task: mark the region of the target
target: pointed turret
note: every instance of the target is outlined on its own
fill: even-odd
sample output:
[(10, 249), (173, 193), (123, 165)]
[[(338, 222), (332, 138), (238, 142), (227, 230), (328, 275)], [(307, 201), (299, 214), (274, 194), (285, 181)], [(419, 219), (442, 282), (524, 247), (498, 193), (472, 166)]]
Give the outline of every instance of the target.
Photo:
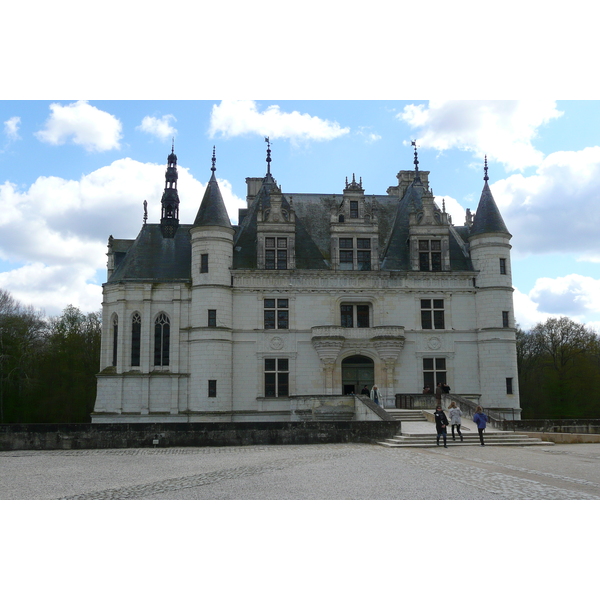
[(215, 176), (216, 166), (215, 148), (213, 146), (212, 168), (211, 166), (212, 175), (209, 181), (202, 201), (193, 226), (219, 226), (231, 228), (231, 223)]
[(494, 199), (488, 184), (489, 179), (488, 175), (487, 156), (485, 157), (484, 178), (484, 185), (478, 207), (475, 214), (472, 227), (470, 229), (470, 236), (489, 233), (501, 233), (510, 235)]
[(168, 164), (165, 177), (165, 187), (161, 201), (161, 230), (164, 238), (173, 238), (179, 225), (179, 199), (177, 189), (177, 181), (178, 177), (177, 168), (177, 157), (174, 152), (174, 140), (171, 153), (168, 157)]

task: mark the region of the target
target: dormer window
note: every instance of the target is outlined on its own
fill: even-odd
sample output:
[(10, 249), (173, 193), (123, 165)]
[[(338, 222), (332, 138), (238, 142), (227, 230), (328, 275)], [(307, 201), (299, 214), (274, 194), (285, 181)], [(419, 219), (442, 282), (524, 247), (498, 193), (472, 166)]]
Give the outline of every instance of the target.
[(441, 240), (424, 240), (422, 239), (418, 241), (419, 257), (419, 271), (442, 271), (442, 253)]
[(359, 205), (358, 201), (350, 201), (350, 218), (356, 218), (356, 220), (359, 216)]
[(288, 240), (284, 237), (265, 237), (265, 269), (280, 270), (284, 270), (288, 268)]

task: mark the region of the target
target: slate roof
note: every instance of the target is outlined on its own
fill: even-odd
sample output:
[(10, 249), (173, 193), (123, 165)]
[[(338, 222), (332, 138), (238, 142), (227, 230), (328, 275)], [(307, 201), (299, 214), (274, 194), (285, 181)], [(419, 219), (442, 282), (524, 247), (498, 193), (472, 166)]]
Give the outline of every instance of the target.
[(148, 281), (169, 282), (181, 280), (191, 281), (191, 260), (190, 225), (179, 225), (174, 238), (164, 238), (159, 224), (144, 224), (140, 232), (122, 259), (109, 279), (107, 283), (114, 283), (122, 281)]
[(510, 235), (494, 199), (486, 179), (482, 192), (479, 204), (474, 217), (472, 226), (470, 230), (470, 236), (487, 233), (504, 233)]
[[(190, 230), (194, 227), (211, 225), (229, 227), (235, 230), (233, 261), (233, 269), (255, 269), (257, 265), (257, 216), (260, 208), (266, 211), (270, 206), (270, 192), (281, 193), (274, 179), (268, 173), (260, 190), (249, 208), (243, 211), (244, 218), (237, 227), (232, 227), (213, 171), (194, 224), (180, 224), (173, 239), (164, 238), (159, 224), (145, 224), (135, 240), (113, 240), (116, 260), (115, 270), (109, 279), (109, 283), (124, 281), (151, 281), (166, 282), (191, 280), (191, 253)], [(318, 194), (282, 193), (282, 209), (295, 211), (295, 252), (297, 269), (329, 269), (331, 265), (330, 250), (331, 246), (330, 225), (332, 209), (342, 201), (342, 194)], [(402, 199), (392, 195), (365, 195), (365, 201), (370, 205), (378, 223), (381, 269), (392, 271), (411, 271), (408, 241), (409, 233), (409, 213), (422, 207), (422, 198), (425, 188), (419, 181), (413, 181), (408, 187)], [(486, 182), (472, 227), (450, 226), (458, 237), (467, 245), (471, 235), (499, 231), (508, 233)], [(472, 262), (452, 233), (449, 237), (451, 270), (473, 270)]]
[(202, 201), (194, 223), (195, 226), (215, 226), (232, 227), (228, 215), (215, 175), (214, 169), (212, 175), (209, 181)]

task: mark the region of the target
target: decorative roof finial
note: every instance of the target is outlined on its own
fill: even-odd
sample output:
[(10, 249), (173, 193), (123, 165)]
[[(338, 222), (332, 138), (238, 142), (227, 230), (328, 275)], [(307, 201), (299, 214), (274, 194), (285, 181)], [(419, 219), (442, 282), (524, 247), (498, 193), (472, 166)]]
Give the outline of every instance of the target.
[(143, 205), (144, 209), (143, 224), (145, 225), (147, 222), (148, 215), (147, 206), (147, 202), (148, 201), (144, 200)]
[(487, 155), (485, 155), (484, 168), (484, 181), (486, 181), (487, 182), (489, 180), (488, 173), (487, 159)]
[(267, 166), (267, 176), (271, 175), (270, 174), (271, 153), (269, 137), (265, 137), (265, 141), (267, 144), (267, 160), (266, 158)]
[(215, 146), (213, 146), (213, 150), (212, 161), (211, 171), (214, 173), (216, 170), (216, 159), (215, 150)]
[(414, 181), (416, 181), (420, 182), (420, 177), (418, 167), (419, 162), (418, 160), (417, 147), (416, 140), (412, 140), (414, 141), (411, 141), (411, 145), (415, 147), (414, 154), (415, 174)]
[(172, 139), (172, 153), (174, 153), (174, 136)]

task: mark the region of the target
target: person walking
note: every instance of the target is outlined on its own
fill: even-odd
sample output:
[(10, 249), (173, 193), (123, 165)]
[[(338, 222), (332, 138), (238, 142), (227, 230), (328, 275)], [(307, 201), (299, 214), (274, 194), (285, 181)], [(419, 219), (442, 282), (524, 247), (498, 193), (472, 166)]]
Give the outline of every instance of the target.
[(462, 411), (457, 406), (455, 401), (452, 401), (449, 406), (449, 414), (451, 427), (452, 437), (453, 441), (455, 441), (455, 427), (460, 439), (461, 443), (463, 440), (463, 436), (461, 432), (461, 421)]
[(435, 396), (437, 403), (441, 405), (442, 393), (442, 384), (443, 383), (439, 382), (436, 387), (435, 390)]
[(372, 389), (371, 390), (370, 397), (371, 401), (378, 405), (380, 404), (380, 394), (377, 385), (373, 385)]
[(441, 405), (438, 405), (434, 414), (437, 434), (436, 442), (439, 447), (440, 437), (443, 437), (443, 444), (444, 448), (447, 448), (447, 430), (448, 420), (445, 413), (443, 411)]
[(489, 420), (488, 416), (483, 412), (483, 408), (481, 406), (477, 406), (475, 414), (473, 416), (473, 420), (477, 425), (481, 446), (485, 446), (484, 440), (483, 433)]

